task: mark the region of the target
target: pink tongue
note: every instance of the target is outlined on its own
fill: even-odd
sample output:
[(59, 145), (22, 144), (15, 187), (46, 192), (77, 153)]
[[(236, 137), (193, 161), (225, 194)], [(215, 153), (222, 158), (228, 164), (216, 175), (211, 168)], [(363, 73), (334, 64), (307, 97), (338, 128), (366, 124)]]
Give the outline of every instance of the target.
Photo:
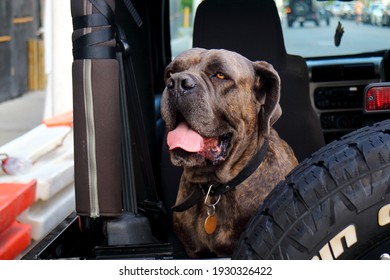
[(188, 127), (187, 123), (181, 122), (174, 130), (169, 132), (167, 136), (167, 143), (171, 151), (176, 148), (180, 148), (188, 152), (198, 152), (204, 149), (204, 138), (196, 132)]

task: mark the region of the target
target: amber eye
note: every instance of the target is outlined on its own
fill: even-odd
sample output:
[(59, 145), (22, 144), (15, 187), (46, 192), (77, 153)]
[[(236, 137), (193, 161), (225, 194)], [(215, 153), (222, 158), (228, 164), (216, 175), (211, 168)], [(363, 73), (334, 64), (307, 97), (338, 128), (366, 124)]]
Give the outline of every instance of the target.
[(223, 79), (221, 80), (226, 79), (226, 77), (223, 73), (219, 72), (215, 75), (218, 79)]

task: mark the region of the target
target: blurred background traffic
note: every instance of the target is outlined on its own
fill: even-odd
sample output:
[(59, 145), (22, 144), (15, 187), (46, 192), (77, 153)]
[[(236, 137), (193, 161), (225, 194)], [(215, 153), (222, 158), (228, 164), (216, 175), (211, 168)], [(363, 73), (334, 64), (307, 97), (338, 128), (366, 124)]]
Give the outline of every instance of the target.
[[(390, 47), (390, 0), (359, 0), (347, 2), (339, 1), (293, 0), (275, 0), (278, 8), (284, 34), (287, 51), (292, 54), (296, 54), (306, 57), (333, 56), (377, 51), (377, 48)], [(192, 46), (192, 24), (196, 7), (203, 1), (199, 0), (170, 0), (171, 44), (173, 57)], [(343, 25), (345, 32), (340, 46), (336, 47), (334, 43), (334, 34), (339, 21)]]

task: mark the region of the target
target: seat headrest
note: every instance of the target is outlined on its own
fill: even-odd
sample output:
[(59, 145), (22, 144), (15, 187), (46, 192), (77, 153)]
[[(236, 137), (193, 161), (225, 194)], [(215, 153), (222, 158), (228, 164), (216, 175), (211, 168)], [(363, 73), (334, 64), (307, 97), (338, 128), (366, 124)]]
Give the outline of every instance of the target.
[(194, 23), (193, 44), (194, 47), (202, 47), (208, 49), (218, 49), (222, 48), (237, 52), (245, 56), (252, 61), (261, 60), (265, 60), (272, 64), (277, 69), (284, 65), (287, 53), (285, 48), (280, 18), (274, 0), (205, 0), (199, 6), (197, 10)]

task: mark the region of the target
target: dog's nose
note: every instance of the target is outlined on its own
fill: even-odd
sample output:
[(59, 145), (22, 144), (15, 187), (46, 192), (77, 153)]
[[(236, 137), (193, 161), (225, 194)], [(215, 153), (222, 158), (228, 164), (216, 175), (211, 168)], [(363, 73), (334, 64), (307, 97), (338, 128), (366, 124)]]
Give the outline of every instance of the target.
[(180, 83), (181, 89), (184, 90), (188, 90), (193, 89), (196, 85), (196, 84), (193, 79), (189, 76), (184, 78), (180, 81)]
[(194, 79), (189, 75), (173, 75), (167, 82), (167, 88), (172, 91), (178, 93), (187, 93), (189, 92), (196, 87), (196, 83)]

